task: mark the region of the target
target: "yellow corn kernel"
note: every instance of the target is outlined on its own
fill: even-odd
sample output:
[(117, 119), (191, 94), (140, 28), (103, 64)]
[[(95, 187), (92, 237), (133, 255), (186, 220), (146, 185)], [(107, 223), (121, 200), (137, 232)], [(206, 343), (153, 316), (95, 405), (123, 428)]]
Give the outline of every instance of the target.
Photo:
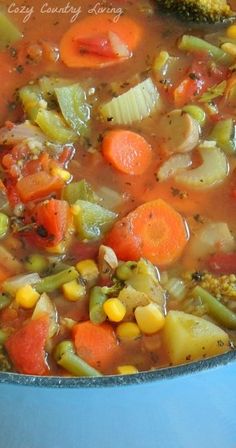
[(85, 294), (86, 294), (86, 290), (85, 286), (77, 282), (77, 280), (73, 280), (69, 282), (64, 284), (62, 287), (63, 293), (65, 298), (70, 301), (77, 301), (83, 298), (84, 298)]
[(121, 322), (124, 317), (126, 313), (126, 308), (125, 306), (119, 299), (115, 298), (111, 298), (107, 300), (106, 301), (103, 306), (104, 311), (110, 321), (117, 322)]
[(227, 53), (233, 56), (236, 56), (236, 45), (229, 42), (230, 43), (223, 43), (225, 44), (221, 45), (221, 49), (225, 51)]
[(94, 260), (90, 259), (86, 259), (81, 261), (76, 264), (76, 268), (82, 278), (89, 282), (94, 281), (96, 280), (99, 274), (99, 271), (97, 265)]
[(167, 62), (169, 58), (169, 56), (168, 52), (165, 51), (161, 51), (156, 57), (153, 64), (153, 68), (154, 72), (158, 72), (162, 70)]
[(140, 306), (135, 309), (135, 316), (138, 326), (143, 333), (148, 334), (153, 334), (162, 329), (165, 323), (165, 318), (161, 311), (160, 310), (157, 304), (153, 303), (151, 303), (145, 306)]
[(138, 373), (138, 369), (135, 366), (131, 365), (122, 365), (117, 368), (117, 372), (122, 375), (126, 375)]
[(60, 178), (65, 182), (67, 182), (71, 179), (71, 175), (70, 172), (62, 168), (58, 167), (53, 167), (52, 171), (51, 172), (53, 176), (56, 176)]
[(81, 211), (81, 207), (78, 205), (75, 204), (71, 206), (71, 213), (75, 216), (79, 215), (79, 214)]
[(141, 333), (139, 328), (137, 324), (133, 322), (124, 322), (117, 326), (116, 330), (116, 334), (119, 339), (124, 341), (127, 340), (134, 340), (141, 336)]
[(17, 291), (15, 299), (17, 304), (21, 307), (26, 309), (30, 309), (34, 307), (39, 299), (40, 295), (32, 286), (28, 284), (22, 287)]
[(67, 246), (66, 241), (63, 241), (61, 242), (55, 246), (47, 247), (46, 250), (48, 253), (55, 254), (64, 254), (67, 248)]
[(236, 39), (236, 24), (232, 24), (234, 25), (229, 26), (227, 29), (226, 33), (227, 37), (229, 37), (231, 39)]

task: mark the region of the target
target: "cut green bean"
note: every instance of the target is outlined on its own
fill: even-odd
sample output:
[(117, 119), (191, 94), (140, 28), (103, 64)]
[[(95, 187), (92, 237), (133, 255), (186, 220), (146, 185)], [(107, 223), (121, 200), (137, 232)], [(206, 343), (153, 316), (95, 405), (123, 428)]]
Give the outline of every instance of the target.
[(0, 238), (3, 238), (6, 234), (9, 228), (9, 219), (7, 215), (1, 212), (0, 213)]
[(195, 36), (189, 35), (183, 35), (179, 42), (178, 47), (181, 50), (186, 51), (192, 53), (204, 53), (210, 55), (214, 61), (222, 63), (224, 65), (229, 65), (234, 62), (234, 58), (228, 54), (218, 47), (213, 45), (206, 41)]
[(183, 111), (188, 113), (194, 119), (202, 126), (205, 124), (206, 118), (206, 114), (204, 110), (198, 106), (189, 104), (183, 107)]
[(0, 48), (1, 50), (10, 45), (19, 40), (23, 37), (23, 35), (20, 31), (5, 14), (1, 11), (0, 12), (0, 31), (1, 29), (0, 36)]
[(99, 324), (103, 323), (106, 319), (107, 317), (103, 309), (103, 305), (107, 299), (107, 296), (103, 291), (101, 287), (96, 286), (91, 289), (89, 303), (89, 312), (90, 320), (95, 324)]
[(100, 372), (93, 368), (78, 356), (75, 354), (74, 349), (73, 343), (70, 341), (64, 341), (59, 343), (56, 348), (54, 352), (54, 358), (57, 363), (71, 374), (75, 376), (79, 376), (94, 377), (102, 376)]
[(28, 272), (35, 272), (39, 273), (39, 274), (44, 272), (48, 269), (49, 263), (47, 259), (47, 258), (42, 255), (38, 254), (32, 254), (26, 258), (26, 260), (24, 264), (25, 267)]
[(39, 282), (35, 284), (35, 288), (40, 294), (44, 292), (49, 293), (54, 291), (59, 288), (64, 284), (71, 281), (76, 279), (79, 277), (79, 273), (77, 271), (74, 267), (71, 267), (58, 273), (53, 275), (48, 276), (44, 278)]
[(6, 341), (8, 337), (8, 335), (7, 331), (5, 331), (1, 329), (0, 330), (0, 345), (3, 345)]
[(236, 137), (235, 126), (233, 121), (234, 120), (230, 118), (228, 119), (217, 122), (209, 136), (209, 140), (215, 140), (217, 144), (225, 153), (230, 155), (235, 154), (236, 148)]
[(236, 329), (236, 314), (230, 310), (207, 291), (200, 286), (196, 286), (192, 292), (194, 298), (200, 298), (202, 302), (207, 307), (210, 316), (214, 318), (215, 320), (229, 329)]
[(12, 300), (7, 294), (1, 293), (0, 296), (0, 310), (4, 309), (5, 308), (10, 305), (10, 304)]

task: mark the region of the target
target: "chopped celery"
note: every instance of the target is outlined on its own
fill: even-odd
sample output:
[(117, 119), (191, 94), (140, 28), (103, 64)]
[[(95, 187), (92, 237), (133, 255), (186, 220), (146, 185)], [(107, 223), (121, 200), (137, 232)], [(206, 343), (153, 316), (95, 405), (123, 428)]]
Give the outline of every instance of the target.
[(17, 27), (12, 22), (1, 10), (0, 12), (0, 50), (1, 50), (10, 45), (19, 40), (23, 37), (23, 35)]
[(235, 125), (233, 121), (234, 120), (230, 118), (228, 119), (217, 122), (209, 136), (209, 140), (215, 140), (217, 144), (225, 153), (230, 154), (234, 154), (236, 150), (236, 134), (235, 129), (236, 131)]
[(82, 200), (78, 200), (75, 204), (75, 214), (74, 219), (76, 231), (78, 235), (81, 239), (95, 239), (99, 238), (103, 230), (110, 224), (114, 221), (117, 215), (115, 213), (108, 210), (97, 204)]
[(198, 106), (191, 104), (190, 104), (183, 107), (183, 111), (189, 113), (202, 127), (205, 123), (206, 119), (206, 114), (203, 109)]
[(56, 97), (55, 89), (59, 87), (63, 87), (71, 84), (71, 80), (61, 78), (44, 76), (39, 79), (39, 86), (42, 94), (45, 99), (50, 102), (54, 100), (55, 102), (55, 95)]
[(61, 115), (54, 111), (48, 111), (40, 107), (35, 121), (48, 138), (51, 141), (63, 144), (75, 142), (77, 140), (77, 136), (75, 132), (71, 129), (67, 127)]
[(216, 147), (214, 142), (209, 141), (207, 147), (205, 142), (198, 148), (202, 161), (201, 165), (191, 170), (184, 170), (184, 169), (175, 176), (176, 182), (181, 184), (186, 187), (191, 188), (202, 189), (210, 187), (216, 184), (225, 180), (228, 174), (228, 161), (225, 155), (220, 148)]
[(96, 203), (100, 202), (100, 198), (96, 195), (91, 186), (85, 179), (80, 180), (82, 181), (77, 182), (73, 182), (66, 186), (63, 190), (63, 199), (67, 201), (70, 205), (74, 204), (77, 200), (81, 200), (88, 201), (92, 203)]
[(79, 84), (74, 84), (69, 86), (59, 87), (55, 89), (56, 96), (63, 116), (68, 125), (76, 132), (80, 135), (87, 135), (88, 131), (88, 122), (90, 119), (90, 110), (89, 106), (86, 102), (86, 96), (84, 91)]
[(148, 78), (123, 94), (102, 105), (100, 110), (102, 117), (108, 120), (113, 124), (118, 124), (129, 125), (136, 121), (140, 121), (145, 118), (150, 116), (156, 109), (160, 108), (160, 96), (158, 91), (151, 78)]
[(43, 98), (40, 90), (38, 86), (39, 85), (29, 85), (22, 87), (19, 91), (19, 97), (22, 103), (25, 112), (28, 118), (33, 122), (35, 122), (40, 108), (42, 105)]
[(229, 65), (234, 62), (234, 58), (216, 46), (211, 44), (208, 42), (195, 36), (189, 35), (183, 35), (179, 42), (178, 46), (180, 50), (186, 51), (192, 53), (203, 53), (212, 57), (212, 59), (225, 65)]
[(224, 79), (224, 81), (209, 88), (207, 90), (198, 100), (199, 102), (204, 103), (212, 101), (214, 99), (224, 95), (227, 85), (227, 83)]

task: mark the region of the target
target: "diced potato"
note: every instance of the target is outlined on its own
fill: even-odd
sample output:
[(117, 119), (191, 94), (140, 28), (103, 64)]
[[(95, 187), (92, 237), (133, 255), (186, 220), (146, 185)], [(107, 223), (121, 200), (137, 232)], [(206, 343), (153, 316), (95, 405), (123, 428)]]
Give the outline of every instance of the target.
[(168, 313), (163, 331), (164, 341), (171, 362), (175, 365), (185, 363), (188, 361), (193, 361), (198, 360), (227, 352), (230, 348), (229, 343), (229, 337), (226, 332), (214, 324), (202, 318), (198, 317), (179, 311), (172, 310)]

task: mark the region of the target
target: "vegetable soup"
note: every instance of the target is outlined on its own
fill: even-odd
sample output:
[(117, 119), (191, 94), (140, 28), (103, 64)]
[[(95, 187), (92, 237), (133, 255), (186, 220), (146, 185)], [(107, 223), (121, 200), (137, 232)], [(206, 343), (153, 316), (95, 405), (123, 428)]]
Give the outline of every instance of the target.
[[(209, 23), (215, 16), (192, 16), (193, 21), (181, 21), (170, 11), (162, 11), (162, 1), (115, 0), (111, 3), (82, 1), (59, 6), (57, 1), (4, 1), (0, 10), (0, 348), (0, 370), (32, 375), (89, 376), (129, 374), (183, 364), (232, 351), (236, 340), (236, 100), (236, 24), (233, 13), (223, 0), (224, 12), (214, 25)], [(236, 0), (229, 6), (236, 11)]]

